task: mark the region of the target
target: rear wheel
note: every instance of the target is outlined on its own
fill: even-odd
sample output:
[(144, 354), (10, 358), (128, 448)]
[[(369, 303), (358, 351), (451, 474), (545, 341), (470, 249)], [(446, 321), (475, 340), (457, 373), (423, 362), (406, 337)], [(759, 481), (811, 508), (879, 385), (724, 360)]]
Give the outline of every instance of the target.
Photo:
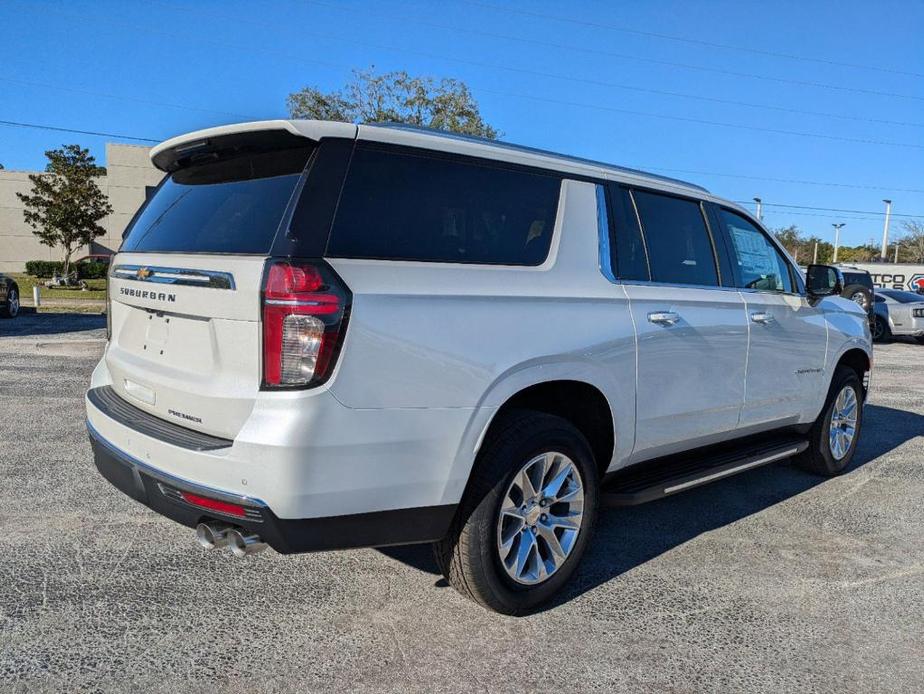
[(882, 316), (876, 315), (872, 324), (871, 325), (871, 336), (874, 341), (884, 342), (890, 340), (892, 336), (891, 331), (886, 320)]
[(18, 292), (18, 288), (14, 286), (9, 288), (8, 292), (6, 305), (0, 308), (0, 316), (7, 318), (14, 318), (18, 315), (20, 308), (20, 301)]
[(599, 477), (591, 449), (583, 435), (568, 420), (536, 411), (520, 411), (508, 415), (494, 428), (482, 448), (457, 517), (447, 537), (434, 545), (436, 559), (448, 582), (462, 594), (492, 610), (508, 614), (520, 614), (551, 598), (570, 578), (588, 543), (598, 507)]
[(862, 387), (857, 373), (848, 367), (838, 366), (835, 372), (824, 408), (810, 431), (809, 440), (809, 448), (797, 458), (797, 462), (805, 469), (820, 475), (831, 476), (842, 473), (848, 466), (855, 452), (862, 424)]

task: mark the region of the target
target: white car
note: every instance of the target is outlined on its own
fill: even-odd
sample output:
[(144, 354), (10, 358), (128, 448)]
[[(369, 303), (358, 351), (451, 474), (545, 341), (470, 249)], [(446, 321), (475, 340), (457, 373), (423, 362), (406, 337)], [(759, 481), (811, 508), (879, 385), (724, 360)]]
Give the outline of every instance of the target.
[(894, 336), (904, 336), (913, 337), (924, 345), (924, 295), (906, 291), (886, 288), (876, 290), (873, 303), (874, 313), (874, 322), (871, 328), (873, 339), (885, 341), (890, 339)]
[(151, 150), (152, 162), (168, 175), (132, 221), (110, 269), (111, 338), (86, 395), (87, 421), (98, 469), (119, 489), (163, 515), (196, 529), (200, 543), (245, 555), (268, 545), (282, 553), (433, 541), (439, 566), (458, 591), (497, 611), (519, 614), (547, 599), (569, 579), (588, 544), (600, 504), (636, 504), (795, 455), (813, 472), (836, 475), (848, 466), (857, 444), (873, 351), (863, 309), (839, 296), (839, 271), (822, 265), (809, 268), (809, 291), (790, 257), (748, 212), (690, 183), (518, 146), (407, 127), (304, 121), (267, 121), (209, 129), (169, 140)]

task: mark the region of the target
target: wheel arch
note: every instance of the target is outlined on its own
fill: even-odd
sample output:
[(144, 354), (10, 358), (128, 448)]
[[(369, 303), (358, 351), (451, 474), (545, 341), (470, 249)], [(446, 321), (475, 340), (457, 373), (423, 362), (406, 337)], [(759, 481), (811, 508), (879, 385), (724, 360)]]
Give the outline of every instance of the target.
[(476, 457), (492, 429), (511, 411), (524, 409), (533, 410), (562, 417), (572, 423), (587, 439), (593, 452), (598, 468), (603, 475), (614, 457), (616, 431), (614, 414), (608, 398), (597, 386), (585, 381), (565, 378), (538, 382), (521, 388), (507, 397), (494, 413), (479, 436), (475, 452)]
[(872, 367), (872, 357), (865, 350), (858, 347), (850, 347), (843, 352), (838, 359), (835, 365), (835, 369), (840, 366), (845, 366), (855, 371), (863, 386), (865, 398), (868, 381), (866, 377)]

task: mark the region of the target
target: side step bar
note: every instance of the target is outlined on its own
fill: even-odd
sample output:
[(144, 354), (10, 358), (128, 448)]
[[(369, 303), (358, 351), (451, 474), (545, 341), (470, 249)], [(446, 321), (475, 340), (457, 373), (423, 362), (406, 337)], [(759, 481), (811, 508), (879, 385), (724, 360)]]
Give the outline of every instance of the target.
[(736, 450), (719, 453), (703, 453), (659, 459), (638, 464), (618, 472), (606, 481), (600, 501), (606, 506), (629, 506), (648, 502), (793, 456), (807, 449), (809, 444), (803, 438), (791, 437), (769, 443), (759, 444)]

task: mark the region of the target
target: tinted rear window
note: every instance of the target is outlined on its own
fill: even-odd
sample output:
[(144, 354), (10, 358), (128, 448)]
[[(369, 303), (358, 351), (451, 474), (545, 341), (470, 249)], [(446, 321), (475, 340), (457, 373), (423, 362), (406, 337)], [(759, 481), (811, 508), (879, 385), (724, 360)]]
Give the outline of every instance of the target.
[(872, 289), (874, 286), (870, 275), (867, 273), (847, 272), (843, 272), (845, 286), (852, 284), (858, 284)]
[(310, 153), (310, 148), (267, 152), (193, 166), (170, 174), (134, 221), (121, 247), (122, 251), (256, 254), (269, 254), (278, 227)]
[(398, 260), (517, 265), (540, 265), (548, 256), (562, 180), (558, 176), (415, 153), (386, 151), (367, 145), (359, 145), (354, 154), (342, 193), (327, 250), (328, 256)]
[(658, 282), (693, 285), (718, 286), (718, 276), (713, 248), (699, 204), (694, 201), (642, 191), (634, 191), (633, 195), (641, 222), (647, 247), (652, 281)]

